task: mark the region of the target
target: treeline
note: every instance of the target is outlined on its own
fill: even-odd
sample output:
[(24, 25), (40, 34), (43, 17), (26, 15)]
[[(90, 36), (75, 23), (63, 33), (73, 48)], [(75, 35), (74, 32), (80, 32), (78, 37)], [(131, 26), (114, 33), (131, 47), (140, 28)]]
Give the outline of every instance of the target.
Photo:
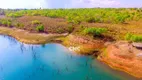
[(87, 22), (91, 23), (95, 22), (104, 23), (124, 23), (128, 21), (137, 20), (141, 19), (142, 17), (142, 8), (117, 8), (119, 9), (113, 8), (94, 8), (86, 9), (88, 8), (85, 8), (81, 9), (50, 9), (34, 10), (21, 10), (13, 11), (15, 10), (7, 12), (6, 11), (6, 16), (10, 17), (14, 17), (14, 18), (23, 16), (27, 15), (28, 16), (44, 16), (54, 18), (65, 18), (69, 23), (73, 23), (78, 24), (82, 22)]

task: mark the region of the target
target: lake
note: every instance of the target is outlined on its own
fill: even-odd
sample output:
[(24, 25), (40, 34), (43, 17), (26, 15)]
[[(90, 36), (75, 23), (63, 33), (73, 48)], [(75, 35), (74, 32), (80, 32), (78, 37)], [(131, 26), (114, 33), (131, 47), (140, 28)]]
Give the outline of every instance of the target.
[(34, 45), (24, 44), (19, 42), (15, 39), (11, 37), (7, 36), (0, 35), (0, 80), (137, 80), (137, 79), (125, 73), (111, 69), (111, 68), (101, 62), (100, 62), (95, 58), (92, 56), (88, 56), (78, 55), (72, 52), (71, 52), (65, 47), (59, 44), (52, 43), (43, 45)]

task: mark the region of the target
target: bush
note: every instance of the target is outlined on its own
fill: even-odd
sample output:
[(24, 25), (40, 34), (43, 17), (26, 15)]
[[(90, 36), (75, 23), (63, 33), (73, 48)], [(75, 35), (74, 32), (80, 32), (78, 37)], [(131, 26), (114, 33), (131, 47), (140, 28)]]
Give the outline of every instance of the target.
[(23, 28), (24, 26), (24, 24), (18, 22), (18, 23), (15, 24), (15, 27), (19, 28)]
[(12, 26), (12, 22), (8, 21), (7, 24), (8, 27), (11, 27)]
[(107, 32), (107, 29), (105, 28), (85, 28), (83, 32), (85, 34), (89, 34), (93, 35), (98, 36), (102, 35), (102, 33)]
[(21, 13), (12, 13), (8, 14), (5, 16), (17, 18), (18, 17), (22, 17), (24, 15)]
[(3, 20), (2, 22), (1, 20), (1, 24), (5, 26), (7, 25), (7, 21)]
[(62, 28), (58, 28), (57, 27), (56, 32), (60, 34), (60, 33), (64, 33), (65, 30)]
[(73, 21), (72, 17), (67, 17), (67, 22), (69, 23), (73, 23), (73, 22), (72, 19)]
[(69, 25), (68, 28), (68, 32), (71, 33), (74, 29), (73, 25)]
[(43, 32), (44, 30), (44, 25), (38, 25), (36, 28), (37, 31), (39, 32)]
[(1, 21), (0, 19), (0, 24), (6, 26), (11, 27), (12, 25), (12, 24), (11, 20), (3, 19)]
[(41, 22), (37, 20), (33, 20), (35, 21), (32, 21), (32, 25), (36, 25), (41, 24)]
[(35, 28), (36, 26), (36, 31), (41, 32), (45, 31), (44, 30), (44, 26), (40, 21), (36, 20), (35, 20), (31, 22), (33, 23), (32, 24)]
[(92, 23), (95, 22), (95, 18), (91, 17), (90, 17), (86, 19), (86, 22)]
[(117, 16), (115, 22), (116, 23), (124, 23), (125, 22), (125, 18), (121, 16)]
[(78, 16), (74, 18), (73, 21), (74, 24), (80, 24), (81, 22), (80, 16), (79, 18)]
[(136, 35), (129, 33), (127, 33), (125, 37), (126, 40), (134, 42), (142, 42), (142, 35)]

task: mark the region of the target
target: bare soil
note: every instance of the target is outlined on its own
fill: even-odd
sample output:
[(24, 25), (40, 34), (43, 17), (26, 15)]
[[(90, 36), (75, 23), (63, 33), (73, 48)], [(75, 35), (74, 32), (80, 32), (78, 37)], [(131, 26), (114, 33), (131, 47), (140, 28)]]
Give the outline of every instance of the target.
[(142, 54), (142, 50), (140, 49), (138, 49), (132, 46), (132, 44), (127, 42), (117, 42), (117, 43), (110, 45), (107, 47), (106, 51), (104, 51), (99, 58), (102, 61), (106, 63), (111, 66), (111, 67), (119, 70), (124, 71), (136, 77), (141, 78), (142, 78), (142, 56), (139, 54)]

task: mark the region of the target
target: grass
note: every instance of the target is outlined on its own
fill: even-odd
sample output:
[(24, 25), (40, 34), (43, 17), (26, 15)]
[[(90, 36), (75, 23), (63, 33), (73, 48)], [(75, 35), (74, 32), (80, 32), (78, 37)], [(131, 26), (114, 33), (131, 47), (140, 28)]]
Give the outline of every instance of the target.
[(29, 31), (37, 32), (37, 31), (36, 27), (42, 25), (44, 26), (44, 32), (49, 33), (68, 33), (72, 32), (73, 26), (67, 23), (66, 22), (64, 19), (58, 18), (53, 18), (45, 17), (41, 16), (43, 17), (39, 16), (22, 16), (24, 17), (16, 18), (16, 22), (17, 21), (24, 24), (24, 29), (28, 30)]

